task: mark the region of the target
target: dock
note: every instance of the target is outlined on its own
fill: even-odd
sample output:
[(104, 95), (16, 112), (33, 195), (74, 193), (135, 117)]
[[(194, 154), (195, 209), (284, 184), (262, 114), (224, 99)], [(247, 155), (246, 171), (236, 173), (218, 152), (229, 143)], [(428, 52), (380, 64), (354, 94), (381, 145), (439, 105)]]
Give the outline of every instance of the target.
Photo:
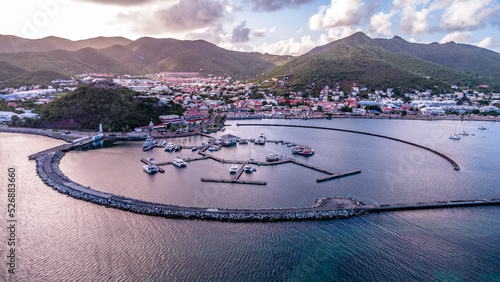
[(228, 179), (219, 179), (205, 178), (201, 178), (199, 179), (203, 182), (211, 182), (224, 183), (239, 184), (243, 184), (262, 185), (267, 185), (267, 181), (260, 181), (248, 180)]
[(298, 161), (294, 159), (290, 159), (289, 161), (296, 164), (312, 169), (317, 171), (325, 173), (331, 175), (335, 175), (335, 173), (333, 173), (324, 169), (318, 167), (305, 163)]
[(244, 162), (242, 166), (240, 166), (234, 177), (231, 178), (234, 180), (238, 180), (243, 172), (244, 171), (244, 167), (249, 163), (249, 161), (245, 161), (247, 162)]
[(351, 171), (343, 173), (339, 173), (328, 176), (321, 178), (316, 179), (317, 182), (321, 182), (325, 181), (339, 178), (356, 174), (361, 173), (361, 170), (354, 170), (356, 171)]
[(141, 161), (142, 162), (148, 165), (152, 165), (156, 167), (160, 173), (164, 173), (165, 171), (164, 169), (159, 167), (157, 163), (153, 163), (149, 161), (146, 159), (142, 158)]

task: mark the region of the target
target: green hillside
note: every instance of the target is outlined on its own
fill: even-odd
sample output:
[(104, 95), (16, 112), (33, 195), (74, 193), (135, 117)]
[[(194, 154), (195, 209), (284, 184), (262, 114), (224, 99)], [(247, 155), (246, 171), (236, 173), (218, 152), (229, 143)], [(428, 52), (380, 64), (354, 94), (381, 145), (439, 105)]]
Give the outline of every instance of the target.
[(36, 71), (31, 71), (25, 72), (20, 75), (2, 82), (0, 85), (1, 88), (9, 87), (16, 88), (26, 85), (39, 85), (46, 86), (51, 85), (51, 81), (58, 78), (63, 79), (69, 79), (69, 77), (60, 73), (52, 71), (44, 70), (38, 70)]
[[(268, 73), (265, 78), (286, 76), (292, 78), (286, 82), (290, 88), (300, 89), (311, 83), (316, 83), (320, 85), (333, 85), (344, 82), (355, 82), (373, 88), (380, 88), (395, 87), (423, 89), (436, 87), (448, 89), (452, 84), (463, 85), (478, 85), (494, 81), (434, 62), (424, 60), (407, 52), (400, 52), (388, 50), (387, 45), (379, 44), (380, 40), (374, 40), (362, 33), (356, 33), (349, 37), (315, 48), (305, 55), (296, 58)], [(491, 72), (500, 75), (500, 67)], [(422, 46), (411, 45), (417, 49)], [(483, 49), (485, 53), (491, 52)], [(471, 65), (474, 58), (471, 58)]]
[(73, 129), (91, 129), (96, 130), (101, 123), (107, 129), (114, 131), (120, 131), (126, 128), (132, 129), (138, 126), (143, 126), (149, 124), (150, 120), (159, 123), (158, 116), (166, 114), (182, 114), (183, 111), (181, 107), (177, 105), (161, 106), (139, 101), (133, 98), (137, 93), (131, 90), (125, 88), (119, 89), (105, 89), (87, 86), (83, 86), (74, 91), (50, 103), (43, 106), (40, 111), (40, 120), (38, 126), (45, 127)]

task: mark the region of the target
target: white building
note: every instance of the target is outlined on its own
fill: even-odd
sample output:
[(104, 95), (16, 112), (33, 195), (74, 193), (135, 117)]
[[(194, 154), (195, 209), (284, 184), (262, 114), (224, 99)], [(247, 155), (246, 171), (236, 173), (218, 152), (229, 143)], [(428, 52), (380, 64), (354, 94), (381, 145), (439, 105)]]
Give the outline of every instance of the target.
[(445, 115), (445, 110), (444, 110), (440, 107), (423, 107), (425, 108), (421, 108), (420, 110), (422, 114), (422, 115), (429, 116), (441, 116)]
[(13, 116), (20, 116), (16, 114), (17, 113), (2, 111), (0, 111), (0, 123), (9, 122), (10, 122)]

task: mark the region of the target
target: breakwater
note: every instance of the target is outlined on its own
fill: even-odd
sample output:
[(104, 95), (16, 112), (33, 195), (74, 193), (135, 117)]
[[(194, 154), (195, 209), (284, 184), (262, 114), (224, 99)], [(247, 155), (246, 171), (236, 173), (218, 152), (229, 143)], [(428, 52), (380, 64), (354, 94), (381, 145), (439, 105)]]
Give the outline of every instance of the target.
[(18, 128), (0, 127), (0, 132), (13, 133), (17, 133), (28, 134), (44, 136), (65, 141), (70, 142), (74, 139), (61, 134), (46, 130), (40, 129), (22, 128)]
[(90, 187), (86, 187), (72, 181), (60, 171), (59, 164), (65, 153), (59, 150), (49, 150), (44, 154), (37, 154), (36, 163), (37, 172), (42, 181), (57, 191), (68, 195), (74, 198), (105, 206), (141, 214), (160, 216), (170, 218), (212, 220), (241, 222), (256, 221), (268, 222), (279, 221), (314, 220), (321, 220), (345, 218), (376, 212), (401, 211), (408, 210), (465, 207), (496, 205), (500, 205), (500, 199), (493, 199), (458, 201), (444, 201), (425, 203), (385, 205), (376, 206), (368, 205), (350, 198), (336, 197), (318, 199), (312, 207), (272, 209), (231, 209), (188, 207), (155, 203), (107, 193), (95, 190)]
[(269, 124), (237, 124), (237, 126), (263, 126), (286, 127), (305, 128), (312, 129), (329, 130), (334, 131), (338, 131), (365, 135), (383, 138), (403, 143), (414, 146), (419, 148), (424, 149), (438, 155), (446, 160), (451, 164), (452, 164), (455, 170), (460, 170), (460, 166), (454, 160), (447, 156), (435, 150), (425, 146), (404, 140), (388, 136), (377, 134), (359, 131), (344, 129), (324, 127), (311, 126), (295, 125), (270, 124)]
[[(85, 187), (68, 179), (59, 169), (59, 162), (66, 153), (58, 151), (37, 158), (37, 172), (42, 181), (59, 192), (75, 198), (110, 207), (142, 214), (184, 219), (197, 219), (227, 221), (265, 221), (318, 220), (344, 218), (365, 214), (367, 210), (355, 208), (363, 206), (359, 202), (351, 199), (339, 198), (327, 198), (320, 200), (321, 204), (316, 203), (313, 207), (297, 208), (271, 209), (230, 209), (186, 207), (156, 203), (111, 194), (95, 190), (89, 187)], [(351, 208), (330, 208), (330, 206), (346, 200), (351, 203)]]

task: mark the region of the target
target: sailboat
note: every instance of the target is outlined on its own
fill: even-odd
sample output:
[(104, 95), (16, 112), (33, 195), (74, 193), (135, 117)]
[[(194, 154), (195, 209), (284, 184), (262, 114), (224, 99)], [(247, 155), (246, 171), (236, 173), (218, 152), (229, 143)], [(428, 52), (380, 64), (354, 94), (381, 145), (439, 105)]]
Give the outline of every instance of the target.
[(461, 139), (460, 134), (455, 133), (456, 131), (457, 125), (455, 125), (455, 128), (451, 135), (450, 134), (449, 139), (455, 140), (459, 140)]

